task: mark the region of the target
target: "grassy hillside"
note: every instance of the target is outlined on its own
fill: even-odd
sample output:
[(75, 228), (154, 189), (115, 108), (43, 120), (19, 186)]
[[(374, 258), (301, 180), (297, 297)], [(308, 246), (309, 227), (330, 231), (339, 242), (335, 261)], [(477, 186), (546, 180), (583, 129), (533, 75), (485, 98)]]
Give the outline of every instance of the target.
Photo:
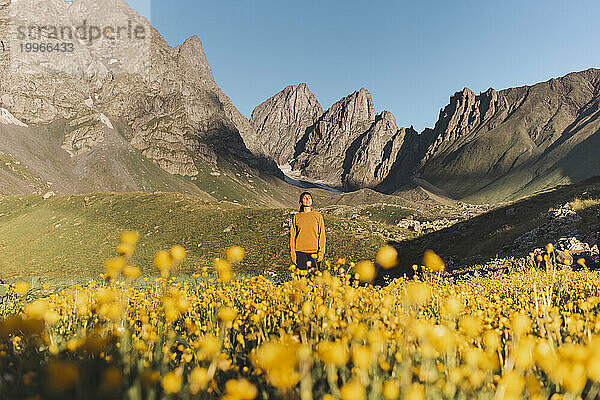
[[(486, 213), (454, 225), (448, 228), (410, 240), (390, 243), (398, 248), (400, 267), (393, 274), (399, 274), (409, 269), (415, 260), (421, 260), (425, 249), (432, 249), (444, 258), (456, 259), (465, 264), (491, 259), (497, 255), (501, 257), (512, 256), (525, 256), (532, 248), (523, 253), (516, 252), (514, 242), (523, 234), (537, 227), (543, 226), (549, 222), (548, 218), (545, 214), (550, 208), (561, 206), (568, 202), (572, 202), (572, 207), (582, 219), (579, 223), (562, 227), (555, 233), (541, 235), (533, 246), (540, 247), (570, 234), (575, 230), (584, 235), (595, 232), (598, 226), (597, 213), (600, 209), (600, 176), (575, 185), (565, 186), (550, 190), (510, 203)], [(582, 198), (590, 199), (584, 202)]]
[[(293, 211), (285, 208), (265, 208), (240, 206), (229, 202), (206, 202), (194, 197), (173, 193), (99, 193), (54, 197), (45, 200), (39, 195), (0, 196), (0, 278), (10, 281), (35, 276), (57, 281), (82, 280), (96, 277), (103, 271), (102, 262), (113, 255), (121, 231), (128, 230), (140, 231), (141, 237), (134, 261), (148, 275), (156, 274), (151, 260), (156, 251), (177, 244), (184, 245), (189, 255), (180, 272), (194, 272), (205, 266), (211, 267), (213, 258), (223, 255), (223, 250), (232, 245), (240, 245), (246, 249), (247, 257), (237, 270), (246, 274), (258, 274), (266, 271), (280, 272), (289, 266), (289, 220)], [(386, 226), (367, 220), (353, 220), (324, 213), (327, 230), (327, 259), (342, 257), (355, 260), (373, 257), (378, 248), (387, 241), (404, 237), (411, 234), (394, 226)]]

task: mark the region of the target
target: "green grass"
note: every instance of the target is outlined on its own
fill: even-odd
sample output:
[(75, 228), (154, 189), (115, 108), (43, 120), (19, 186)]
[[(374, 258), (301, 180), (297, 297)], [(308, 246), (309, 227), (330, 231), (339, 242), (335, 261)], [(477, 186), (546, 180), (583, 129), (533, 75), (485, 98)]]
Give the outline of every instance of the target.
[(326, 207), (327, 211), (335, 215), (347, 218), (356, 218), (364, 220), (369, 220), (383, 224), (395, 226), (403, 219), (411, 215), (422, 216), (419, 212), (409, 208), (394, 204), (365, 204), (367, 205), (347, 206), (339, 205)]
[[(246, 258), (237, 268), (238, 272), (246, 275), (261, 274), (267, 271), (281, 273), (290, 265), (289, 248), (289, 223), (293, 210), (282, 208), (247, 207), (226, 202), (205, 202), (197, 198), (174, 193), (98, 193), (92, 194), (53, 197), (44, 201), (40, 195), (0, 196), (0, 278), (9, 281), (39, 276), (46, 282), (78, 282), (98, 277), (103, 270), (103, 260), (114, 256), (120, 232), (127, 230), (140, 231), (141, 237), (133, 262), (147, 275), (152, 276), (158, 272), (151, 263), (155, 252), (179, 243), (188, 250), (188, 258), (181, 267), (180, 273), (194, 273), (204, 266), (212, 267), (213, 258), (223, 255), (226, 248), (232, 245), (240, 245), (246, 249)], [(352, 260), (373, 258), (380, 246), (389, 240), (399, 240), (406, 233), (397, 227), (383, 226), (372, 221), (353, 220), (324, 213), (327, 232), (327, 258), (332, 260), (342, 257)]]

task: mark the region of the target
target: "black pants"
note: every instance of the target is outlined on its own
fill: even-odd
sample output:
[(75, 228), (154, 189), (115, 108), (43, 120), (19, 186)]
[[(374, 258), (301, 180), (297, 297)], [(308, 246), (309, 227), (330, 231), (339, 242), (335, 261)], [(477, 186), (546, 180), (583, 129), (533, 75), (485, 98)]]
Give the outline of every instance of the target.
[(321, 262), (317, 262), (317, 258), (313, 258), (312, 255), (313, 254), (317, 256), (317, 253), (308, 253), (296, 251), (296, 265), (298, 269), (305, 270), (309, 269), (307, 265), (307, 261), (311, 261), (311, 268), (315, 268), (320, 269), (321, 265)]

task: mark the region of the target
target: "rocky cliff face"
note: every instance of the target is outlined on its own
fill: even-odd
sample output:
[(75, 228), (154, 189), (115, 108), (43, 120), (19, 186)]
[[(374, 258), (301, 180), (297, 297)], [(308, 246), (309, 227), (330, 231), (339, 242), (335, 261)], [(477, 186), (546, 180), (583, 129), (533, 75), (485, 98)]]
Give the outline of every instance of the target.
[[(73, 156), (90, 151), (105, 139), (106, 131), (117, 121), (122, 121), (127, 127), (128, 142), (167, 172), (192, 177), (198, 176), (201, 165), (215, 166), (222, 160), (233, 160), (255, 170), (282, 176), (274, 163), (255, 156), (246, 147), (241, 136), (254, 131), (250, 124), (235, 108), (215, 83), (200, 40), (195, 36), (176, 48), (170, 48), (148, 21), (136, 14), (123, 0), (80, 0), (70, 3), (59, 0), (33, 0), (28, 2), (20, 1), (2, 8), (3, 18), (11, 25), (5, 35), (14, 35), (3, 41), (14, 48), (2, 53), (0, 69), (0, 105), (23, 123), (39, 126), (62, 120), (67, 120), (63, 134), (63, 148)], [(93, 44), (78, 39), (66, 40), (73, 45), (73, 52), (43, 55), (18, 53), (19, 41), (14, 39), (19, 27), (28, 25), (70, 27), (74, 32), (83, 22), (90, 26), (123, 25), (125, 31), (119, 33), (125, 37), (128, 24), (143, 33), (143, 39), (99, 39)], [(52, 31), (42, 31), (40, 41), (53, 41)], [(116, 31), (106, 31), (107, 35), (117, 35)]]
[(319, 119), (309, 131), (305, 141), (298, 146), (296, 160), (292, 169), (301, 171), (304, 175), (321, 181), (332, 186), (343, 186), (342, 177), (350, 165), (352, 158), (360, 143), (360, 138), (371, 126), (375, 121), (376, 115), (370, 93), (364, 89), (361, 89), (335, 103)]
[(379, 115), (376, 114), (370, 93), (364, 88), (349, 95), (337, 102), (324, 112), (314, 96), (304, 83), (297, 86), (289, 86), (257, 107), (252, 114), (251, 122), (256, 129), (256, 137), (248, 139), (260, 153), (275, 160), (281, 165), (291, 161), (294, 169), (310, 179), (333, 186), (348, 189), (377, 186), (387, 177), (405, 140), (407, 133), (411, 136), (412, 130), (398, 129), (394, 116), (389, 112), (385, 111)]
[(289, 86), (274, 96), (262, 103), (253, 110), (250, 122), (256, 130), (256, 135), (252, 137), (245, 137), (246, 144), (254, 151), (273, 159), (278, 165), (283, 165), (294, 159), (296, 146), (307, 133), (307, 129), (313, 126), (317, 120), (323, 113), (323, 109), (315, 97), (304, 82), (296, 86)]
[(372, 126), (361, 136), (360, 141), (343, 177), (343, 181), (348, 188), (375, 187), (384, 181), (389, 175), (397, 160), (399, 153), (406, 141), (410, 140), (412, 136), (418, 133), (411, 128), (404, 128), (398, 129), (393, 113), (384, 110), (376, 119)]

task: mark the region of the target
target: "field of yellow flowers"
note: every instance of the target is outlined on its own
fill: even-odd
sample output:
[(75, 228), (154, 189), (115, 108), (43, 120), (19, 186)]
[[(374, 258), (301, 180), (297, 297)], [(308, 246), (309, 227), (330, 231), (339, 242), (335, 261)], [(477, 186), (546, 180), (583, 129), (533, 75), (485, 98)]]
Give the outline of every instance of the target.
[[(28, 283), (15, 283), (3, 301), (0, 328), (0, 399), (274, 399), (436, 399), (597, 398), (600, 387), (600, 273), (587, 271), (556, 270), (550, 245), (545, 259), (531, 260), (536, 265), (527, 272), (456, 282), (444, 274), (442, 261), (431, 251), (423, 259), (426, 272), (414, 278), (399, 279), (382, 288), (369, 285), (376, 272), (372, 261), (348, 262), (341, 258), (317, 272), (293, 271), (293, 278), (279, 286), (264, 278), (238, 279), (233, 272), (244, 256), (243, 248), (232, 247), (209, 268), (200, 269), (189, 281), (177, 281), (171, 276), (186, 255), (180, 246), (157, 253), (154, 262), (161, 276), (155, 280), (141, 277), (139, 269), (129, 263), (138, 239), (136, 232), (123, 233), (116, 258), (106, 261), (104, 279), (33, 300)], [(392, 247), (382, 247), (376, 258), (378, 269), (392, 266), (397, 255)]]

